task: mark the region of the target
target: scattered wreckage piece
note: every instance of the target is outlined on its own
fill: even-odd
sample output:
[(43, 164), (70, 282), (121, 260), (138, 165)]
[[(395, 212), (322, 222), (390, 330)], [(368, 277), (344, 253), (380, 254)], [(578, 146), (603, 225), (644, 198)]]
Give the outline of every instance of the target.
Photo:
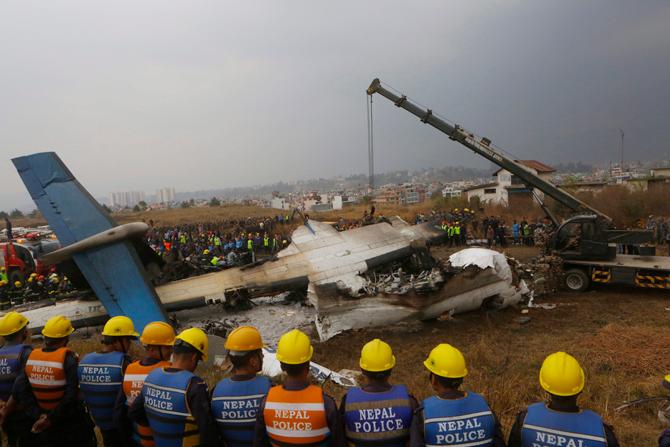
[[(321, 340), (326, 340), (346, 330), (392, 325), (410, 319), (425, 320), (436, 318), (446, 313), (460, 313), (485, 307), (502, 308), (519, 302), (528, 289), (523, 281), (514, 284), (511, 270), (504, 255), (494, 251), (476, 248), (464, 250), (453, 255), (453, 261), (445, 276), (436, 275), (437, 271), (423, 272), (418, 276), (425, 282), (427, 278), (441, 284), (440, 290), (422, 293), (411, 287), (404, 293), (384, 293), (384, 287), (370, 288), (365, 277), (350, 278), (343, 288), (344, 279), (334, 283), (320, 285), (309, 283), (308, 298), (317, 310), (316, 326)], [(404, 288), (399, 271), (382, 278), (382, 282), (394, 283), (395, 290)], [(373, 295), (363, 295), (367, 289), (377, 292)], [(352, 297), (351, 290), (358, 291)]]

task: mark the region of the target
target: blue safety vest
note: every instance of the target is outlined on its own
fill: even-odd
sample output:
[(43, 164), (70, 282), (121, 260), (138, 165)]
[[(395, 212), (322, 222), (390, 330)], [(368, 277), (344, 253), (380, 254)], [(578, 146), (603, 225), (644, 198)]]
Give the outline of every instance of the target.
[(529, 406), (522, 428), (522, 446), (541, 446), (588, 447), (607, 447), (603, 421), (599, 415), (589, 410), (582, 410), (577, 413), (571, 413), (555, 411), (548, 408), (545, 403), (537, 403)]
[(96, 425), (102, 430), (109, 430), (115, 428), (113, 422), (113, 416), (116, 399), (122, 386), (123, 378), (123, 366), (125, 354), (121, 352), (98, 353), (94, 352), (86, 355), (78, 365), (78, 381), (87, 407)]
[(21, 344), (17, 344), (13, 345), (6, 345), (0, 348), (0, 399), (6, 402), (9, 398), (15, 381), (20, 371), (20, 366), (21, 356), (25, 349), (32, 349), (29, 345)]
[(257, 376), (251, 380), (239, 381), (234, 381), (229, 378), (220, 381), (214, 389), (212, 396), (212, 411), (226, 446), (231, 447), (238, 447), (249, 446), (253, 443), (255, 422), (262, 398), (266, 396), (271, 386), (269, 379), (263, 376)]
[(443, 399), (437, 396), (433, 396), (423, 401), (424, 429), (425, 442), (427, 446), (454, 445), (492, 446), (495, 427), (493, 414), (484, 398), (480, 395), (469, 391), (466, 396), (460, 399)]
[(145, 380), (141, 393), (143, 397), (145, 410), (154, 438), (156, 447), (171, 447), (194, 446), (199, 445), (199, 432), (198, 427), (188, 407), (187, 398), (187, 393), (190, 382), (196, 376), (191, 372), (184, 370), (169, 372), (162, 368), (157, 368), (149, 374)]
[(351, 446), (383, 445), (387, 447), (404, 447), (409, 437), (409, 431), (412, 420), (412, 409), (408, 391), (404, 385), (394, 385), (390, 390), (383, 392), (367, 392), (359, 388), (352, 388), (347, 392), (345, 404), (345, 421), (347, 442)]

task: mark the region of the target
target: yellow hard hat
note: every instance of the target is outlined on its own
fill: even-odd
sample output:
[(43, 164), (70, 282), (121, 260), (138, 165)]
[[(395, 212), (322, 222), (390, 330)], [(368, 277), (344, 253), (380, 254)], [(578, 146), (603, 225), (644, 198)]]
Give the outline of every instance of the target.
[(207, 336), (204, 331), (198, 328), (190, 328), (185, 330), (175, 337), (175, 341), (180, 340), (190, 345), (202, 354), (203, 361), (207, 361), (208, 355), (208, 340)]
[(363, 346), (359, 363), (360, 368), (365, 371), (374, 372), (380, 372), (390, 370), (395, 366), (396, 362), (395, 356), (393, 354), (391, 346), (385, 342), (379, 339), (374, 339)]
[(28, 284), (29, 283), (32, 283), (34, 278), (31, 276), (27, 279)]
[(31, 273), (30, 277), (34, 278), (38, 276), (37, 273), (33, 273), (35, 272)]
[(175, 339), (175, 332), (172, 326), (164, 322), (158, 321), (147, 324), (144, 329), (140, 338), (140, 342), (144, 345), (149, 346), (172, 346)]
[(53, 338), (63, 338), (68, 336), (74, 332), (74, 329), (69, 319), (64, 316), (61, 315), (50, 318), (47, 322), (42, 330), (42, 334), (46, 337)]
[(307, 335), (299, 330), (295, 329), (282, 335), (278, 343), (276, 358), (281, 362), (287, 364), (292, 364), (296, 365), (305, 363), (311, 360), (313, 353), (313, 348)]
[(206, 249), (203, 251), (203, 255), (207, 255), (211, 252), (207, 249)]
[(564, 352), (557, 352), (548, 356), (544, 361), (540, 370), (539, 377), (540, 384), (544, 390), (551, 394), (559, 396), (573, 396), (579, 393), (583, 390), (585, 382), (584, 372), (579, 363), (574, 357)]
[(21, 314), (14, 311), (12, 311), (5, 314), (0, 320), (0, 336), (6, 336), (11, 335), (20, 331), (29, 323), (28, 319)]
[(23, 284), (19, 281), (15, 281), (14, 286), (17, 287), (21, 287), (22, 285)]
[(105, 325), (102, 332), (102, 336), (121, 337), (136, 337), (139, 335), (135, 330), (133, 323), (131, 319), (125, 316), (116, 316), (109, 319)]
[(254, 351), (262, 348), (263, 346), (261, 335), (255, 327), (247, 326), (241, 326), (232, 331), (227, 338), (224, 347), (230, 351)]
[(433, 373), (439, 376), (447, 378), (463, 378), (468, 374), (464, 357), (458, 349), (448, 344), (444, 343), (435, 347), (430, 353), (428, 357), (424, 362), (424, 366)]
[(666, 375), (664, 378), (663, 382), (663, 386), (670, 389), (670, 375)]

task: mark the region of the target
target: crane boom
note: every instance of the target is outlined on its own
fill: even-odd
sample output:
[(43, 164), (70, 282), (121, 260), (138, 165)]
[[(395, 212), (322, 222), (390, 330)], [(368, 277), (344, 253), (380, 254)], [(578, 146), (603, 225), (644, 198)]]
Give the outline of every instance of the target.
[(531, 172), (523, 165), (512, 159), (507, 157), (491, 146), (490, 140), (478, 137), (457, 125), (453, 125), (433, 114), (432, 109), (426, 109), (414, 103), (404, 95), (398, 95), (384, 87), (378, 78), (373, 80), (367, 91), (368, 96), (377, 93), (393, 102), (397, 106), (402, 108), (416, 116), (424, 123), (428, 124), (444, 133), (451, 139), (456, 141), (516, 176), (531, 189), (535, 188), (557, 201), (576, 213), (594, 214), (611, 222), (611, 218), (578, 199), (564, 190), (543, 179)]

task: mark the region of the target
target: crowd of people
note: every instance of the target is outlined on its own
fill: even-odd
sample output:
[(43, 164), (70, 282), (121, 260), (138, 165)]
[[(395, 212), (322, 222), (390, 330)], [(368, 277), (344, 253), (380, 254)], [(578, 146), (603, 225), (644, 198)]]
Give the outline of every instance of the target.
[(291, 242), (290, 233), (294, 219), (293, 215), (286, 214), (259, 218), (233, 219), (197, 224), (189, 224), (157, 227), (150, 221), (150, 230), (147, 235), (146, 241), (153, 250), (168, 261), (185, 260), (201, 267), (222, 268), (253, 262), (260, 256), (271, 256), (287, 246)]
[(73, 287), (67, 277), (54, 272), (46, 276), (35, 273), (31, 273), (25, 281), (14, 281), (12, 284), (6, 273), (5, 267), (0, 267), (0, 310), (5, 310), (13, 306), (22, 304), (47, 298), (53, 298), (67, 292), (71, 291)]
[[(539, 370), (539, 384), (547, 393), (547, 401), (532, 404), (518, 414), (506, 442), (499, 421), (484, 396), (462, 387), (469, 371), (463, 354), (455, 347), (444, 342), (431, 350), (423, 364), (428, 373), (426, 385), (434, 394), (419, 403), (406, 386), (390, 382), (397, 360), (390, 345), (377, 338), (362, 346), (359, 362), (364, 384), (347, 390), (339, 405), (310, 379), (310, 363), (314, 349), (308, 336), (296, 328), (284, 334), (278, 342), (276, 355), (285, 377), (273, 387), (270, 378), (262, 376), (264, 343), (258, 328), (243, 325), (230, 332), (224, 342), (233, 375), (218, 382), (210, 393), (206, 382), (194, 373), (200, 362), (209, 360), (209, 337), (199, 328), (188, 328), (177, 334), (169, 323), (150, 322), (139, 335), (129, 317), (115, 316), (104, 325), (100, 348), (80, 358), (67, 346), (74, 329), (66, 316), (54, 316), (42, 328), (43, 347), (31, 347), (27, 319), (18, 312), (9, 312), (0, 319), (2, 373), (0, 377), (0, 423), (10, 446), (73, 446), (92, 447), (97, 445), (94, 426), (98, 427), (105, 447), (244, 446), (412, 446), (619, 446), (614, 432), (596, 412), (580, 408), (577, 401), (585, 385), (585, 374), (577, 359), (562, 351), (548, 355)], [(134, 360), (129, 356), (131, 346), (138, 337), (144, 349), (141, 358)]]

